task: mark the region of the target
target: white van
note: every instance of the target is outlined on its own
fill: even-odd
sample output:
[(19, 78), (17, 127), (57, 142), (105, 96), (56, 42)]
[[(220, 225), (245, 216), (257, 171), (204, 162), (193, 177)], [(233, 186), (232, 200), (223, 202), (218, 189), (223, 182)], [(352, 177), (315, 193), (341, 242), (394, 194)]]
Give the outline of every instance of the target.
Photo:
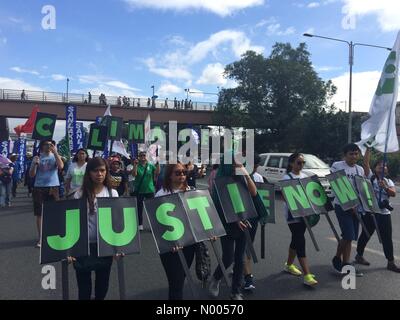
[[(281, 181), (286, 173), (286, 169), (288, 164), (288, 160), (291, 154), (292, 153), (265, 153), (260, 155), (260, 165), (257, 171), (270, 183), (277, 185), (278, 181)], [(330, 174), (330, 169), (329, 165), (324, 162), (316, 156), (309, 154), (303, 154), (306, 162), (303, 171), (306, 175), (310, 176), (317, 175), (319, 178), (322, 185), (326, 191), (328, 195), (331, 195), (331, 189), (327, 179), (326, 180), (325, 176)]]

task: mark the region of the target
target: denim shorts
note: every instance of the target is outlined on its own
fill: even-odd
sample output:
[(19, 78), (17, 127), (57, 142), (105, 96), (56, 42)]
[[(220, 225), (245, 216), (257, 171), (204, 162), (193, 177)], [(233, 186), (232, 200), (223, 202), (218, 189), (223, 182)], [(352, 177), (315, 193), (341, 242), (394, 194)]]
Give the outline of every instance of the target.
[(335, 205), (335, 211), (340, 227), (342, 234), (342, 239), (350, 241), (356, 241), (358, 240), (359, 230), (359, 222), (357, 218), (352, 212), (351, 210), (345, 211), (338, 205)]

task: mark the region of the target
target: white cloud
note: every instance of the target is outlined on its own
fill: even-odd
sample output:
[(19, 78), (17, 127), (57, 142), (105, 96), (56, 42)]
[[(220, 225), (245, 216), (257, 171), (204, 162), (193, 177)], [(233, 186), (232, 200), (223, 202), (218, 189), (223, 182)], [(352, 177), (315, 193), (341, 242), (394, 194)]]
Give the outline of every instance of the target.
[(117, 88), (127, 90), (135, 91), (139, 91), (139, 89), (135, 88), (134, 88), (123, 82), (115, 80), (111, 80), (113, 81), (109, 81), (105, 82), (105, 86), (106, 85)]
[(308, 4), (307, 7), (308, 8), (316, 8), (320, 7), (321, 4), (317, 2), (312, 2)]
[[(92, 85), (92, 87), (88, 87), (83, 91), (90, 91), (96, 95), (102, 93), (111, 96), (117, 96), (124, 95), (134, 97), (132, 96), (137, 96), (137, 92), (141, 91), (140, 89), (132, 87), (128, 84), (124, 82), (117, 80), (101, 75), (79, 75), (78, 80), (81, 84)], [(82, 89), (79, 90), (82, 91)]]
[(38, 76), (39, 75), (41, 74), (38, 71), (34, 70), (25, 69), (17, 66), (15, 67), (10, 68), (10, 70), (11, 70), (18, 73), (26, 73)]
[[(357, 111), (368, 112), (379, 81), (381, 76), (381, 71), (368, 71), (366, 72), (359, 72), (353, 74), (353, 111)], [(344, 110), (345, 105), (344, 103), (346, 100), (348, 108), (349, 94), (349, 72), (333, 79), (332, 80), (334, 84), (338, 89), (337, 93), (332, 100), (338, 108)]]
[(32, 85), (22, 80), (9, 78), (1, 77), (0, 78), (0, 88), (16, 90), (22, 90), (22, 89), (34, 91), (45, 91), (45, 90), (37, 86)]
[(163, 83), (157, 91), (157, 95), (161, 97), (170, 97), (174, 95), (179, 94), (183, 92), (183, 89), (177, 86), (170, 83)]
[(264, 47), (253, 45), (244, 32), (232, 30), (223, 30), (213, 34), (207, 39), (191, 46), (187, 44), (183, 38), (176, 38), (180, 42), (185, 44), (185, 48), (178, 48), (159, 57), (152, 57), (144, 60), (145, 65), (148, 67), (149, 71), (165, 78), (189, 81), (193, 78), (189, 70), (190, 66), (199, 63), (207, 58), (211, 53), (215, 58), (221, 52), (230, 50), (237, 59), (244, 53), (249, 50), (253, 50), (259, 53), (264, 52)]
[(188, 55), (188, 59), (190, 63), (195, 63), (200, 61), (206, 58), (209, 53), (214, 51), (224, 43), (231, 43), (231, 49), (234, 54), (238, 58), (244, 53), (249, 50), (252, 50), (258, 53), (262, 53), (264, 51), (264, 47), (252, 45), (250, 40), (244, 33), (240, 31), (230, 30), (224, 30), (219, 32), (212, 34), (208, 39), (197, 44), (189, 51)]
[(166, 10), (175, 10), (177, 11), (194, 10), (192, 9), (209, 11), (218, 15), (223, 16), (231, 15), (233, 13), (240, 10), (250, 7), (262, 5), (264, 4), (264, 0), (163, 0), (159, 1), (149, 0), (124, 0), (133, 8), (142, 8), (140, 7), (148, 8)]
[(343, 12), (355, 16), (359, 16), (374, 15), (376, 16), (380, 26), (383, 31), (394, 31), (400, 29), (400, 21), (399, 17), (400, 7), (400, 1), (396, 0), (379, 0), (381, 1), (373, 0), (342, 0), (344, 4)]
[(197, 84), (212, 85), (218, 85), (222, 86), (226, 84), (227, 80), (223, 75), (225, 67), (220, 63), (215, 63), (217, 64), (208, 64), (203, 71), (201, 76), (199, 80), (196, 82)]
[(192, 76), (190, 72), (183, 66), (176, 65), (174, 61), (172, 64), (165, 67), (158, 67), (154, 58), (150, 58), (145, 60), (145, 63), (149, 69), (149, 71), (165, 78), (189, 80)]
[(64, 81), (68, 78), (66, 76), (59, 74), (52, 74), (51, 77), (53, 80), (58, 81)]
[(316, 70), (318, 72), (328, 72), (342, 70), (343, 68), (344, 67), (328, 66), (313, 66)]
[(278, 23), (273, 23), (275, 24), (270, 24), (267, 28), (267, 34), (271, 36), (285, 36), (294, 34), (296, 31), (297, 30), (293, 27), (289, 27), (283, 30), (282, 29), (280, 24)]

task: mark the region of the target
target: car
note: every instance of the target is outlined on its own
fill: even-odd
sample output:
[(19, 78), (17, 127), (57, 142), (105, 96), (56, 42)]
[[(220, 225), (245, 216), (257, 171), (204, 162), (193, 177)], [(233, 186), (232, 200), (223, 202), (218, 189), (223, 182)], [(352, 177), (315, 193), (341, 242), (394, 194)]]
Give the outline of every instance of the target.
[[(292, 153), (264, 153), (260, 155), (260, 165), (256, 171), (263, 176), (268, 182), (277, 186), (279, 181), (281, 181), (286, 173), (286, 169), (288, 165), (288, 160), (291, 154)], [(311, 154), (303, 154), (306, 162), (304, 166), (303, 173), (308, 176), (312, 176), (317, 175), (328, 196), (332, 196), (331, 188), (326, 176), (330, 174), (330, 168), (328, 164), (327, 164), (316, 156)]]

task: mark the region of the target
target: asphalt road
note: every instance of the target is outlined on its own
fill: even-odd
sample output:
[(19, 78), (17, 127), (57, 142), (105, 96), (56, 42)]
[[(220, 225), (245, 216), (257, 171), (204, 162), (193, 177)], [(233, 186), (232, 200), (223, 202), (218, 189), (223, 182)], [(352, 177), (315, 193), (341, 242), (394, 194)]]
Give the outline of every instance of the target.
[[(290, 232), (284, 220), (280, 195), (278, 196), (277, 207), (277, 224), (267, 226), (266, 259), (255, 265), (253, 270), (256, 288), (252, 294), (246, 294), (246, 299), (363, 299), (400, 299), (400, 275), (386, 270), (386, 261), (376, 235), (371, 240), (364, 255), (371, 263), (371, 267), (359, 267), (365, 274), (363, 278), (356, 278), (356, 290), (344, 290), (341, 285), (342, 278), (334, 273), (330, 262), (336, 250), (336, 241), (326, 219), (322, 216), (320, 223), (313, 229), (321, 251), (316, 252), (307, 234), (307, 253), (312, 271), (317, 277), (319, 284), (314, 290), (303, 286), (301, 279), (283, 273), (282, 269), (286, 258), (290, 239)], [(54, 264), (57, 276), (56, 290), (42, 290), (42, 267), (39, 263), (39, 250), (33, 247), (37, 241), (31, 199), (26, 197), (24, 189), (19, 189), (19, 194), (11, 208), (0, 209), (0, 259), (1, 263), (0, 280), (0, 299), (44, 300), (61, 299), (61, 263)], [(142, 250), (140, 255), (125, 257), (127, 299), (166, 299), (168, 287), (166, 277), (157, 253), (153, 237), (149, 231), (141, 232)], [(400, 256), (400, 197), (393, 201), (395, 210), (392, 216), (394, 249), (398, 260)], [(113, 264), (108, 299), (119, 299), (116, 264)], [(69, 270), (71, 299), (77, 299), (77, 293), (75, 276), (72, 266)], [(229, 290), (224, 284), (221, 288), (220, 299), (229, 299)], [(198, 286), (198, 299), (208, 299), (206, 291)], [(260, 237), (258, 233), (255, 244), (256, 252), (260, 254)], [(186, 284), (184, 297), (191, 299), (191, 294)], [(205, 181), (199, 181), (198, 187), (202, 188), (206, 186)], [(331, 212), (332, 219), (338, 229), (336, 218)], [(213, 257), (213, 268), (217, 265)]]

